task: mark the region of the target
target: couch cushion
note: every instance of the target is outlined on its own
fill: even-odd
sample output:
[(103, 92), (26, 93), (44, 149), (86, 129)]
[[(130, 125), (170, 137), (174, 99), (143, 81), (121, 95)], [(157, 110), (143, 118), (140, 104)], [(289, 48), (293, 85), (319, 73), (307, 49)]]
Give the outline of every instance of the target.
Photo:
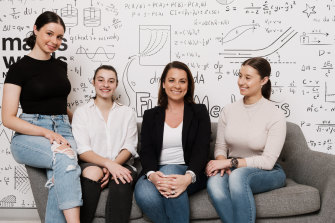
[[(291, 179), (286, 179), (286, 186), (282, 188), (267, 192), (258, 194), (255, 195), (256, 208), (257, 212), (257, 218), (277, 217), (290, 216), (304, 214), (314, 212), (320, 210), (320, 198), (319, 191), (315, 188), (309, 186), (298, 184)], [(219, 218), (213, 206), (212, 205), (206, 190), (203, 190), (195, 194), (190, 197), (191, 219), (212, 219)]]
[[(282, 188), (267, 192), (258, 194), (255, 195), (256, 208), (257, 212), (257, 218), (280, 217), (297, 215), (309, 213), (317, 211), (320, 209), (320, 197), (319, 192), (316, 188), (309, 186), (298, 184), (291, 179), (286, 179), (286, 186)], [(219, 218), (210, 200), (207, 190), (203, 189), (190, 197), (190, 219), (215, 219)], [(108, 193), (108, 190), (104, 189), (101, 195), (96, 213), (96, 217), (105, 217), (105, 206)], [(131, 214), (131, 219), (142, 218), (142, 213), (133, 198), (133, 202)]]
[[(97, 209), (95, 215), (97, 217), (105, 217), (105, 205), (107, 201), (108, 191), (107, 187), (106, 189), (103, 190), (100, 196), (100, 197)], [(142, 217), (142, 213), (140, 209), (137, 205), (134, 198), (133, 199), (131, 214), (130, 219), (137, 219)]]
[(288, 178), (286, 181), (286, 187), (285, 187), (268, 192), (255, 195), (257, 215), (258, 218), (274, 217), (278, 217), (298, 215), (314, 212), (320, 210), (320, 197), (319, 192), (316, 188), (309, 186), (296, 183), (292, 179)]

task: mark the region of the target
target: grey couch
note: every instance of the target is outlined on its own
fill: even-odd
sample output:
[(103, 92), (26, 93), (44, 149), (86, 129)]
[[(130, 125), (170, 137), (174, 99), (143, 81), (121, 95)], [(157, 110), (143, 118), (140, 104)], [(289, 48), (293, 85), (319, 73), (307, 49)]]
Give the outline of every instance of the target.
[[(287, 122), (287, 134), (285, 144), (279, 160), (287, 175), (287, 183), (286, 187), (272, 191), (255, 195), (256, 206), (257, 210), (257, 222), (262, 223), (293, 223), (297, 222), (306, 223), (331, 223), (335, 222), (335, 156), (328, 154), (313, 151), (309, 149), (301, 129), (295, 124)], [(203, 190), (190, 197), (191, 222), (220, 222), (219, 218), (210, 200), (206, 190)], [(26, 166), (30, 180), (33, 193), (40, 217), (44, 223), (45, 207), (47, 199), (47, 190), (44, 186), (46, 179), (45, 171), (27, 166)], [(105, 222), (104, 215), (104, 211), (107, 195), (107, 190), (103, 190), (98, 206), (94, 223), (101, 223)], [(150, 222), (142, 213), (134, 199), (133, 203), (130, 222), (135, 223), (146, 222)], [(212, 123), (212, 133), (211, 152), (213, 155), (213, 150), (216, 134), (216, 123)]]

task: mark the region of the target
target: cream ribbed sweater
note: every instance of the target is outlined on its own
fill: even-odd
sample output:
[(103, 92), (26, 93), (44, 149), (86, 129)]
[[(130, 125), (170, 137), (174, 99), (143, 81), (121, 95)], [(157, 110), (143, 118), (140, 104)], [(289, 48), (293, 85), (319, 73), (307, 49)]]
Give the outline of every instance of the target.
[(215, 157), (222, 155), (226, 157), (236, 157), (245, 158), (248, 166), (268, 170), (272, 169), (278, 158), (282, 149), (286, 135), (286, 120), (284, 115), (274, 104), (274, 103), (262, 97), (259, 101), (251, 105), (245, 105), (242, 99), (232, 104), (227, 105), (221, 113), (218, 123), (217, 135), (215, 147)]

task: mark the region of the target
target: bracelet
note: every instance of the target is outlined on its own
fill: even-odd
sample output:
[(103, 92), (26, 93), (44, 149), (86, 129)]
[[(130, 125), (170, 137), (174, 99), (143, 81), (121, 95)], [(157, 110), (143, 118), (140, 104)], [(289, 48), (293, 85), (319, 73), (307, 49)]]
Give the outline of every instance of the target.
[(195, 183), (196, 181), (196, 176), (194, 172), (190, 170), (188, 170), (185, 172), (191, 175), (191, 183)]

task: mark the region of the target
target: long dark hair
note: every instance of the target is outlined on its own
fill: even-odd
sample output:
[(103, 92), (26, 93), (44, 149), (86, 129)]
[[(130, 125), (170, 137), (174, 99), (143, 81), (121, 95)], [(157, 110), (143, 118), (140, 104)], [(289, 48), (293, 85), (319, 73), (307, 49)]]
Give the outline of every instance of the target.
[(188, 81), (188, 87), (186, 95), (184, 97), (184, 102), (191, 104), (195, 104), (194, 99), (194, 80), (191, 72), (187, 65), (181, 62), (177, 61), (174, 61), (166, 65), (161, 76), (160, 80), (160, 84), (158, 96), (158, 105), (164, 108), (167, 108), (168, 102), (168, 98), (164, 88), (163, 89), (163, 84), (165, 81), (167, 74), (170, 69), (175, 68), (183, 70), (186, 72)]
[[(261, 57), (255, 57), (247, 60), (242, 63), (242, 66), (248, 65), (257, 70), (262, 79), (266, 77), (270, 77), (271, 71), (271, 67), (268, 61), (265, 59)], [(271, 93), (271, 82), (269, 78), (266, 84), (262, 86), (262, 94), (264, 98), (269, 99), (270, 99)]]
[[(55, 13), (50, 11), (45, 11), (37, 17), (37, 18), (34, 25), (36, 25), (36, 29), (39, 30), (45, 25), (49, 23), (57, 23), (63, 26), (64, 32), (66, 31), (65, 25), (61, 17)], [(34, 48), (36, 41), (36, 37), (33, 31), (32, 31), (30, 35), (26, 40), (27, 45), (32, 49)]]

